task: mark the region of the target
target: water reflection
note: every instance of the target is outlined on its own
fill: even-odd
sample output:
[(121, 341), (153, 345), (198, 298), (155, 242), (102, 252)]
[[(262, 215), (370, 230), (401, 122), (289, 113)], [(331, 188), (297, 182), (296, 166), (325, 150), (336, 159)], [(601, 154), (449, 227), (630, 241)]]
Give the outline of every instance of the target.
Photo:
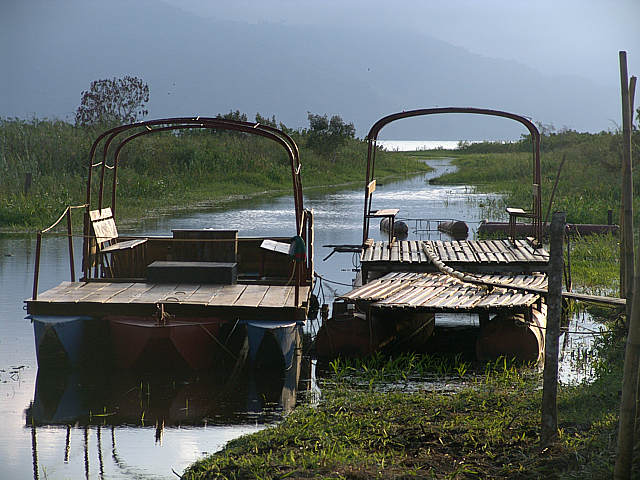
[[(228, 370), (214, 370), (202, 373), (157, 372), (137, 373), (125, 370), (106, 371), (73, 369), (65, 371), (40, 369), (37, 375), (34, 399), (26, 411), (26, 426), (31, 429), (34, 478), (42, 478), (50, 467), (66, 476), (90, 478), (97, 473), (100, 478), (128, 478), (134, 470), (137, 477), (172, 478), (172, 469), (179, 473), (199, 456), (215, 447), (219, 448), (229, 439), (247, 432), (253, 432), (278, 421), (296, 406), (299, 390), (312, 388), (308, 378), (311, 368), (309, 357), (302, 355), (301, 349), (297, 349), (288, 370), (246, 368), (233, 376)], [(179, 447), (175, 449), (166, 447), (177, 442)], [(54, 459), (65, 458), (62, 466)]]

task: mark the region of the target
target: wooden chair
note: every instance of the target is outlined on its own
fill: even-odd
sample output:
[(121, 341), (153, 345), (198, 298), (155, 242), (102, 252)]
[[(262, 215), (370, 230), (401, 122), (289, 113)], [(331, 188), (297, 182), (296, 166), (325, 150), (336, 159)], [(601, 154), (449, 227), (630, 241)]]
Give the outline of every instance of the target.
[[(530, 212), (525, 211), (524, 209), (507, 207), (506, 210), (509, 216), (509, 234), (508, 232), (510, 242), (515, 246), (515, 242), (517, 235), (517, 218), (534, 218), (534, 215)], [(533, 232), (530, 234), (533, 235)], [(533, 224), (532, 227), (533, 230)]]
[(91, 266), (95, 269), (95, 276), (103, 278), (136, 278), (144, 276), (145, 262), (145, 250), (146, 238), (122, 241), (119, 237), (114, 217), (110, 208), (105, 209), (89, 211), (91, 228), (93, 261)]
[(368, 211), (365, 216), (368, 224), (370, 218), (389, 219), (389, 247), (390, 249), (394, 239), (394, 230), (395, 218), (399, 211), (399, 209), (385, 209), (371, 210), (371, 201), (372, 195), (376, 188), (376, 181), (374, 178), (366, 187)]

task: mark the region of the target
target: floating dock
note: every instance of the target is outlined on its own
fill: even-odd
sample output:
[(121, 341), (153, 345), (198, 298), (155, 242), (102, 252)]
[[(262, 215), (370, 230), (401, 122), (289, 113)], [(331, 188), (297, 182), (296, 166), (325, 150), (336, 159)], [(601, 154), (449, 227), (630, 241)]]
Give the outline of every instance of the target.
[[(249, 320), (305, 320), (307, 301), (295, 306), (295, 286), (233, 284), (235, 285), (203, 284), (97, 282), (63, 282), (59, 285), (38, 295), (37, 299), (26, 299), (28, 314), (51, 315), (80, 315), (99, 316), (119, 314), (149, 316), (155, 314), (160, 304), (169, 314), (195, 317), (220, 317), (241, 318)], [(300, 286), (300, 298), (306, 300), (309, 294), (310, 286)]]
[(341, 296), (340, 299), (357, 303), (365, 303), (374, 308), (388, 308), (414, 310), (436, 313), (494, 313), (508, 309), (512, 311), (527, 312), (542, 299), (539, 294), (520, 291), (526, 288), (547, 289), (547, 276), (541, 273), (529, 275), (474, 275), (479, 282), (498, 283), (515, 287), (514, 289), (483, 286), (464, 282), (442, 273), (428, 273), (394, 272), (372, 281)]
[(361, 254), (362, 277), (365, 284), (371, 277), (383, 275), (390, 272), (434, 272), (438, 270), (425, 251), (425, 247), (430, 246), (440, 261), (458, 271), (477, 273), (499, 273), (520, 274), (546, 271), (549, 260), (549, 253), (542, 248), (534, 249), (526, 240), (518, 239), (513, 241), (506, 239), (492, 240), (429, 241), (417, 240), (394, 241), (390, 248), (387, 241), (368, 242)]

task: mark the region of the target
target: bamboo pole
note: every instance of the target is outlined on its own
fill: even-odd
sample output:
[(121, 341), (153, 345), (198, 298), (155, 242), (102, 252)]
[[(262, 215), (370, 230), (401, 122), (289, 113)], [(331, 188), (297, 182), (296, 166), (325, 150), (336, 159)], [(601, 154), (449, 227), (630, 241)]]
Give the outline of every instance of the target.
[[(631, 469), (633, 458), (636, 406), (636, 394), (638, 387), (638, 365), (640, 361), (640, 289), (635, 288), (631, 316), (629, 323), (629, 333), (627, 338), (625, 354), (621, 404), (620, 409), (619, 428), (614, 476), (615, 480), (631, 479)], [(640, 285), (640, 276), (637, 270), (634, 279), (636, 285)]]
[(566, 214), (562, 212), (554, 212), (550, 228), (550, 256), (547, 303), (548, 307), (547, 313), (548, 317), (545, 334), (545, 357), (543, 377), (542, 416), (541, 423), (541, 444), (546, 447), (557, 438), (557, 403), (559, 339), (562, 309), (563, 244), (566, 221)]
[[(628, 330), (625, 354), (622, 393), (617, 444), (617, 450), (614, 471), (614, 479), (629, 479), (631, 474), (634, 440), (636, 408), (636, 395), (638, 387), (638, 367), (640, 360), (640, 290), (634, 287), (634, 282), (640, 282), (634, 267), (633, 240), (633, 226), (632, 219), (633, 211), (632, 196), (631, 145), (631, 112), (630, 93), (627, 70), (626, 52), (620, 52), (620, 64), (622, 99), (623, 129), (623, 174), (626, 175), (623, 191), (624, 233), (624, 258), (620, 260), (625, 262), (625, 286), (627, 302), (626, 306)], [(632, 81), (632, 87), (635, 88), (635, 81)]]
[(637, 78), (636, 76), (631, 76), (629, 83), (629, 94), (630, 116), (630, 129), (633, 130), (633, 122), (634, 110), (635, 90), (636, 86)]
[(631, 146), (631, 107), (630, 102), (626, 52), (619, 52), (621, 85), (622, 109), (622, 118), (623, 156), (622, 160), (623, 170), (622, 200), (623, 222), (622, 240), (624, 251), (621, 260), (624, 264), (624, 295), (627, 300), (626, 309), (627, 322), (630, 318), (632, 306), (634, 269), (633, 208), (633, 192)]

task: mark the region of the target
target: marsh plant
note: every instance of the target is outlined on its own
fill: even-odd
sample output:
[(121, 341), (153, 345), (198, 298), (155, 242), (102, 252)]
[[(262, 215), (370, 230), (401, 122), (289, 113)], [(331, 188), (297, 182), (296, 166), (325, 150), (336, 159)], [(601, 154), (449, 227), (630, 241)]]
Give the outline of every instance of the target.
[[(267, 191), (290, 192), (290, 176), (286, 155), (280, 146), (263, 138), (233, 133), (218, 133), (207, 131), (190, 131), (177, 134), (165, 132), (146, 136), (128, 144), (120, 156), (118, 186), (120, 217), (136, 217), (138, 213), (162, 207), (187, 206), (205, 201), (214, 202), (235, 196), (252, 195)], [(106, 127), (76, 126), (57, 120), (42, 120), (34, 118), (29, 120), (13, 119), (0, 119), (0, 206), (0, 228), (13, 230), (43, 228), (53, 223), (67, 205), (83, 204), (90, 146)], [(367, 143), (349, 135), (329, 153), (312, 148), (315, 144), (309, 144), (309, 130), (289, 131), (301, 150), (304, 185), (308, 187), (362, 181), (362, 161), (366, 157)], [(380, 175), (397, 175), (430, 170), (424, 163), (397, 153), (379, 152), (377, 165)]]

